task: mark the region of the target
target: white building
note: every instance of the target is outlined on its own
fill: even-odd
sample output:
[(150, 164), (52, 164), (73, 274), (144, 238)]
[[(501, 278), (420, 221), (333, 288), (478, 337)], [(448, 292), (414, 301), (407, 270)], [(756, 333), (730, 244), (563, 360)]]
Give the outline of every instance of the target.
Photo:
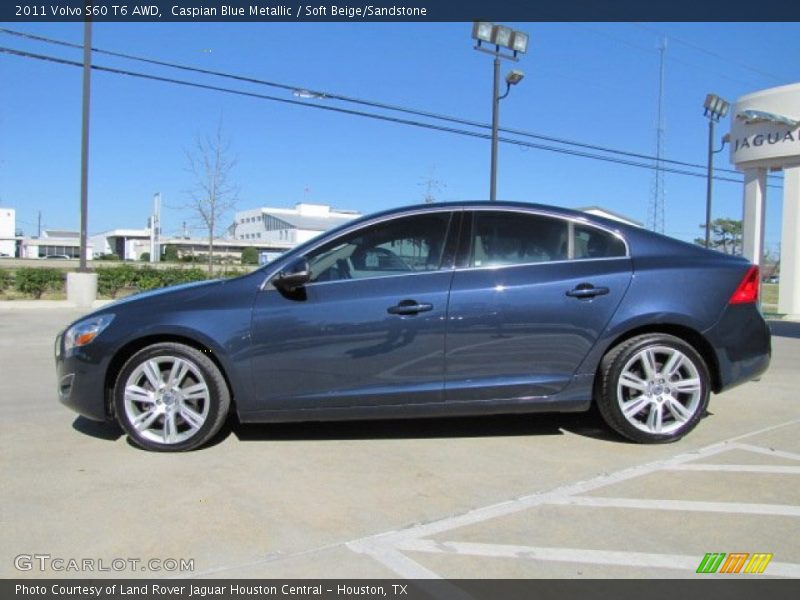
[(621, 214), (612, 211), (599, 206), (590, 206), (578, 208), (576, 210), (604, 218), (621, 222), (632, 226), (643, 227), (643, 223)]
[(0, 255), (13, 257), (16, 253), (16, 240), (15, 235), (16, 231), (15, 214), (15, 210), (10, 208), (0, 208)]
[(123, 260), (138, 260), (142, 253), (150, 251), (150, 229), (115, 229), (90, 236), (90, 241), (93, 247), (94, 256), (98, 257), (102, 255), (115, 254)]
[[(66, 257), (80, 259), (80, 232), (48, 229), (43, 231), (39, 238), (23, 238), (21, 242), (20, 258), (46, 258), (50, 256)], [(87, 260), (91, 260), (93, 255), (91, 244), (87, 244)]]
[(293, 246), (306, 241), (326, 231), (360, 216), (357, 211), (336, 210), (327, 205), (304, 203), (297, 203), (293, 209), (264, 207), (237, 212), (234, 223), (229, 232), (230, 236), (237, 241), (261, 242), (261, 243)]

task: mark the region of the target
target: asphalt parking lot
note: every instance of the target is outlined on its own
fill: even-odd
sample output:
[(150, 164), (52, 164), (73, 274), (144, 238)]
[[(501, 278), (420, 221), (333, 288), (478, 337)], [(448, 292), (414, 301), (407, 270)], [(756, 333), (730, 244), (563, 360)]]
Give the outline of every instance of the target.
[[(0, 506), (0, 577), (247, 577), (251, 578), (506, 577), (693, 577), (707, 552), (773, 553), (763, 576), (800, 577), (800, 543), (796, 534), (800, 520), (800, 413), (797, 396), (800, 383), (800, 324), (781, 322), (774, 325), (772, 366), (763, 378), (711, 399), (710, 414), (688, 438), (670, 446), (630, 445), (609, 432), (595, 413), (417, 421), (228, 426), (210, 447), (187, 454), (154, 454), (132, 448), (118, 428), (80, 419), (57, 402), (52, 352), (55, 333), (80, 313), (66, 308), (0, 309), (0, 474), (3, 482)], [(94, 561), (91, 573), (69, 569), (69, 559)], [(168, 568), (181, 559), (193, 560), (191, 572)]]

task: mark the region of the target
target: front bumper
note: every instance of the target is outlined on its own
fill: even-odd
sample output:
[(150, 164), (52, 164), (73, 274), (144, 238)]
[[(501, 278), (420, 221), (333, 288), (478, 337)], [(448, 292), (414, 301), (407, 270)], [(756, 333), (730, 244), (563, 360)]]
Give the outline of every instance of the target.
[(60, 402), (84, 417), (97, 421), (105, 421), (112, 418), (106, 402), (105, 375), (108, 364), (108, 360), (89, 353), (84, 349), (74, 349), (68, 353), (64, 353), (63, 348), (62, 335), (56, 338), (56, 356), (57, 388), (58, 398)]

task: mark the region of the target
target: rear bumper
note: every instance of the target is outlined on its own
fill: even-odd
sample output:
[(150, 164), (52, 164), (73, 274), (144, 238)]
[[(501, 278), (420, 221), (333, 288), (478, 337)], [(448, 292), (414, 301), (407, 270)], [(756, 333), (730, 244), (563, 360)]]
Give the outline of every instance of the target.
[(715, 392), (723, 391), (756, 378), (767, 370), (771, 357), (771, 335), (766, 322), (755, 304), (728, 306), (715, 326), (705, 333), (714, 349), (718, 365), (718, 379), (715, 383)]

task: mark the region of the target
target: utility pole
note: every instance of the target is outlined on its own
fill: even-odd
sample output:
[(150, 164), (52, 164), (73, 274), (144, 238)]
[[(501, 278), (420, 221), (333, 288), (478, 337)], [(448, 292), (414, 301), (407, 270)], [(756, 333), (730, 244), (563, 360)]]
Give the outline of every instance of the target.
[(41, 230), (42, 214), (40, 209), (38, 212), (37, 234), (37, 238), (41, 238)]
[(435, 166), (430, 171), (428, 177), (424, 178), (421, 184), (425, 187), (424, 200), (425, 204), (430, 204), (436, 202), (436, 194), (441, 191), (446, 185), (434, 177), (435, 173)]
[(153, 199), (153, 213), (150, 220), (151, 224), (150, 247), (150, 262), (153, 263), (159, 262), (160, 256), (160, 206), (161, 202), (160, 193), (155, 193)]

